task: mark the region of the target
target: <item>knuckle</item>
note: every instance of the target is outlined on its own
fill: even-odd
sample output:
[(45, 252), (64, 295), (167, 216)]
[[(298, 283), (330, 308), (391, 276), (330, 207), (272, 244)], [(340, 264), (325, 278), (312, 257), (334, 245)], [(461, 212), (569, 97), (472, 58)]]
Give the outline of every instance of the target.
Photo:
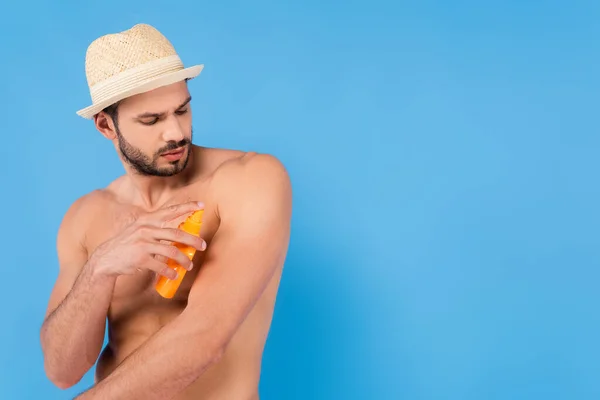
[(171, 245), (169, 246), (167, 246), (167, 254), (169, 258), (174, 259), (178, 256), (179, 250), (175, 247)]
[(140, 219), (135, 213), (129, 212), (131, 213), (126, 213), (119, 217), (119, 220), (117, 224), (117, 229), (120, 231), (131, 232), (131, 230), (134, 230), (139, 223)]
[(135, 224), (139, 225), (146, 224), (148, 221), (148, 214), (140, 212), (130, 212), (127, 216), (127, 220), (130, 225)]
[(133, 259), (136, 264), (139, 264), (143, 262), (146, 256), (146, 252), (140, 249), (133, 254)]
[(159, 273), (167, 277), (173, 277), (175, 273), (175, 271), (170, 268), (166, 266), (164, 267), (162, 267)]
[(184, 232), (180, 229), (173, 229), (173, 234), (175, 238), (180, 239), (183, 237), (184, 237)]
[(140, 236), (147, 237), (151, 235), (152, 228), (150, 226), (146, 225), (143, 225), (138, 228), (137, 232)]
[(125, 224), (128, 225), (132, 224), (137, 221), (143, 218), (143, 217), (138, 214), (138, 213), (131, 211), (133, 212), (126, 213), (123, 219)]

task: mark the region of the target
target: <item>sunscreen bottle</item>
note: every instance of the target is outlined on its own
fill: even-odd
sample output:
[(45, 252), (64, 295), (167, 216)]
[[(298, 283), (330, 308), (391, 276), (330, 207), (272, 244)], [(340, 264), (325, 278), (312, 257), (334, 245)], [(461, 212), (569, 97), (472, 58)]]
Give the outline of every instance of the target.
[[(155, 286), (156, 291), (163, 297), (169, 299), (173, 298), (183, 279), (187, 270), (179, 265), (173, 259), (168, 259), (167, 264), (168, 266), (176, 271), (178, 275), (176, 279), (169, 279), (161, 275), (158, 280)], [(203, 210), (198, 210), (189, 216), (185, 221), (180, 224), (178, 228), (186, 232), (195, 236), (199, 236), (200, 231), (202, 224)], [(173, 243), (178, 249), (188, 256), (191, 261), (195, 255), (196, 249), (190, 246), (178, 243)]]

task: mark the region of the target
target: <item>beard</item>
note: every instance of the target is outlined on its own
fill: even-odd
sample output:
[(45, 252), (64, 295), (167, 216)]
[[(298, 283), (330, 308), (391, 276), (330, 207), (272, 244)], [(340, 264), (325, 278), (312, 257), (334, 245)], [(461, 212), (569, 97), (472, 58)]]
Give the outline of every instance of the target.
[[(189, 161), (191, 149), (192, 138), (182, 140), (178, 142), (172, 141), (168, 142), (167, 145), (156, 151), (152, 157), (147, 155), (127, 141), (122, 135), (118, 127), (115, 126), (118, 139), (119, 150), (123, 159), (139, 174), (145, 176), (169, 177), (179, 173), (185, 169)], [(184, 157), (178, 160), (170, 162), (168, 166), (158, 167), (158, 161), (161, 154), (182, 147), (188, 147)]]

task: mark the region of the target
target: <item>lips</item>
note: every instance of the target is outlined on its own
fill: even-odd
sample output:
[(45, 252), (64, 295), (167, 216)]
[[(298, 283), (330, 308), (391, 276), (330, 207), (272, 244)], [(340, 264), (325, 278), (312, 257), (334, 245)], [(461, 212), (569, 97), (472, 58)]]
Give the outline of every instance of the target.
[(183, 152), (184, 150), (184, 148), (180, 148), (178, 149), (164, 153), (163, 152), (162, 156), (173, 155), (177, 155)]

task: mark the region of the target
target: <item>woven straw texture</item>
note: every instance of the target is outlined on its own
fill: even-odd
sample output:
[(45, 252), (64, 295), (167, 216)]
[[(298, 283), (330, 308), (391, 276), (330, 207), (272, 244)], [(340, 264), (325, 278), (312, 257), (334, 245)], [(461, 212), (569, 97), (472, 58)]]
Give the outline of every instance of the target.
[(176, 51), (170, 41), (152, 26), (145, 24), (138, 24), (127, 30), (117, 33), (105, 35), (97, 39), (90, 44), (86, 53), (86, 60), (85, 65), (87, 82), (90, 87), (104, 80), (136, 66), (166, 57), (176, 55)]

